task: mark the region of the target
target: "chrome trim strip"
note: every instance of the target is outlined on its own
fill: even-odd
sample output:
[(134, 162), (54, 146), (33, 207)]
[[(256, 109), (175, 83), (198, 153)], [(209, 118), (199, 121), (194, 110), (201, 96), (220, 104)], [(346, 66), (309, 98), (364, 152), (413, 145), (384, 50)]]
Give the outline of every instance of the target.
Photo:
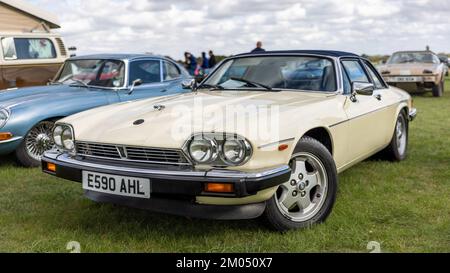
[(289, 166), (287, 165), (283, 165), (269, 169), (265, 169), (250, 173), (238, 171), (225, 170), (215, 169), (208, 171), (206, 176), (211, 178), (216, 177), (244, 178), (242, 177), (250, 178), (259, 178), (272, 175), (283, 172), (287, 172), (291, 170)]
[(215, 169), (200, 171), (184, 171), (162, 170), (147, 169), (113, 166), (81, 161), (72, 158), (66, 153), (61, 154), (54, 151), (49, 151), (44, 154), (44, 157), (64, 163), (76, 165), (81, 168), (86, 167), (98, 169), (99, 172), (106, 171), (121, 171), (135, 174), (139, 177), (139, 174), (154, 175), (188, 176), (226, 178), (259, 178), (285, 172), (290, 171), (290, 167), (287, 165), (283, 165), (271, 168), (258, 170), (253, 172), (248, 172), (231, 170)]
[(262, 145), (257, 148), (260, 149), (268, 147), (275, 145), (284, 143), (292, 141), (296, 140), (295, 139), (295, 137), (292, 138), (286, 139), (271, 143)]
[[(323, 54), (299, 53), (285, 52), (287, 53), (273, 53), (269, 52), (267, 53), (260, 53), (254, 54), (250, 53), (233, 56), (227, 58), (218, 63), (215, 68), (211, 71), (201, 83), (207, 82), (212, 75), (222, 66), (227, 62), (236, 59), (242, 58), (261, 57), (271, 57), (275, 56), (280, 57), (284, 56), (291, 57), (315, 57), (329, 59), (333, 64), (335, 69), (336, 90), (328, 92), (319, 91), (315, 91), (315, 92), (335, 94), (344, 94), (343, 86), (342, 69), (339, 62), (340, 57), (331, 56)], [(290, 89), (296, 91), (300, 89), (298, 89)]]
[(351, 118), (349, 119), (344, 120), (340, 122), (330, 125), (329, 128), (331, 128), (347, 122), (360, 118), (366, 115), (374, 113), (380, 111), (398, 104), (399, 103), (396, 103), (374, 110), (368, 112)]
[(0, 141), (0, 144), (10, 143), (18, 140), (23, 139), (23, 137), (15, 137), (13, 138), (8, 140), (2, 141)]
[(157, 164), (162, 165), (174, 165), (187, 166), (191, 166), (191, 164), (189, 163), (168, 162), (158, 161), (147, 161), (126, 159), (118, 158), (113, 158), (96, 156), (80, 154), (78, 154), (79, 156), (89, 158), (93, 158), (106, 160), (113, 161), (119, 161), (123, 162), (138, 163)]

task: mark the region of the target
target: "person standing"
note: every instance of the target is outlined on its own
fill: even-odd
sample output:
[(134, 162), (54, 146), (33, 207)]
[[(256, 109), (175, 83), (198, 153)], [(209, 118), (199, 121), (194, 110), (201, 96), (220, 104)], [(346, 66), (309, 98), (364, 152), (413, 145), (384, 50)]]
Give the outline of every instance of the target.
[(212, 50), (210, 50), (209, 53), (209, 68), (211, 68), (215, 67), (215, 66), (217, 63), (216, 58)]
[(260, 41), (258, 41), (256, 45), (256, 48), (251, 51), (251, 53), (265, 52), (265, 49), (262, 48), (262, 42)]
[(205, 52), (202, 52), (202, 59), (201, 68), (204, 69), (204, 70), (209, 68), (209, 59), (207, 57)]
[(197, 62), (195, 56), (194, 56), (190, 53), (189, 52), (185, 52), (185, 64), (186, 68), (188, 71), (190, 75), (195, 75), (195, 73), (197, 66)]

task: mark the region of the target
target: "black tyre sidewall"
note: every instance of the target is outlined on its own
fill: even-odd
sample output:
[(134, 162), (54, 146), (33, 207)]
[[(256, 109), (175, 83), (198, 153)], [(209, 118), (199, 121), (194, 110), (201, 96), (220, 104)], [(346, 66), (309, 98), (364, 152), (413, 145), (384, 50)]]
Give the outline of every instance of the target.
[(444, 81), (441, 82), (437, 85), (433, 87), (432, 92), (434, 97), (441, 97), (443, 95), (444, 85)]
[[(15, 154), (16, 162), (20, 165), (24, 167), (32, 168), (33, 167), (39, 167), (41, 164), (41, 162), (36, 160), (29, 156), (27, 151), (26, 144), (26, 139), (29, 133), (28, 131), (18, 148), (16, 149)], [(32, 129), (39, 125), (41, 123), (46, 121), (42, 121), (33, 126)], [(52, 122), (54, 121), (49, 121)]]
[(271, 227), (278, 231), (284, 232), (292, 229), (307, 228), (324, 221), (331, 213), (336, 197), (338, 185), (338, 177), (336, 167), (333, 159), (330, 153), (325, 146), (313, 138), (303, 137), (297, 145), (294, 151), (294, 154), (301, 152), (307, 152), (316, 156), (322, 163), (325, 168), (327, 174), (328, 184), (327, 194), (325, 202), (315, 216), (308, 220), (303, 222), (295, 222), (285, 217), (280, 211), (277, 205), (276, 194), (266, 202), (266, 210), (264, 214), (265, 219), (269, 223)]
[[(396, 161), (401, 161), (406, 159), (408, 153), (409, 135), (409, 124), (408, 119), (404, 111), (401, 111), (401, 112), (397, 117), (393, 135), (391, 142), (388, 148), (388, 153), (390, 157), (391, 160)], [(398, 144), (396, 134), (396, 128), (398, 121), (401, 117), (405, 120), (406, 130), (406, 144), (405, 151), (402, 156), (399, 154), (398, 149), (397, 150)]]
[(37, 161), (28, 155), (26, 148), (25, 139), (24, 139), (16, 150), (15, 153), (15, 157), (18, 164), (24, 167), (33, 168), (31, 167), (36, 167), (40, 166), (41, 162)]

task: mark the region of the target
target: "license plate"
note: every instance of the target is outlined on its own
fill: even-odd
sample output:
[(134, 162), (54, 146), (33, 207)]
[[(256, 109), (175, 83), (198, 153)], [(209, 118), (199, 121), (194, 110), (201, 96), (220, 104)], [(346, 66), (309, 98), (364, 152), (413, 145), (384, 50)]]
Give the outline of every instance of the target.
[(110, 194), (138, 198), (150, 198), (150, 179), (112, 175), (100, 173), (84, 171), (82, 173), (82, 181), (83, 189), (93, 191)]
[(422, 78), (420, 77), (397, 77), (396, 76), (395, 81), (400, 82), (421, 82), (422, 80)]

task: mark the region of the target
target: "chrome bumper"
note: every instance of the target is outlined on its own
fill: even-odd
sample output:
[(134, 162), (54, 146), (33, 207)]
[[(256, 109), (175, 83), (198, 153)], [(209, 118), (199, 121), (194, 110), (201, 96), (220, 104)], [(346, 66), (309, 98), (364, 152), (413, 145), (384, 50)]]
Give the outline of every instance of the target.
[[(262, 190), (279, 185), (289, 180), (291, 170), (289, 166), (284, 165), (267, 169), (257, 170), (250, 172), (218, 169), (202, 170), (195, 170), (189, 167), (183, 166), (170, 166), (150, 165), (145, 168), (132, 167), (116, 165), (108, 165), (104, 163), (98, 163), (88, 162), (74, 158), (65, 153), (51, 151), (45, 153), (42, 159), (42, 168), (44, 172), (65, 179), (77, 182), (82, 182), (82, 171), (89, 171), (115, 175), (148, 178), (152, 180), (152, 188), (159, 191), (160, 194), (174, 194), (194, 196), (205, 195), (212, 195), (203, 192), (204, 187), (204, 183), (212, 182), (231, 183), (235, 185), (235, 193), (228, 197), (243, 197), (253, 195)], [(46, 170), (46, 163), (54, 163), (57, 167), (56, 172), (50, 172)]]
[(417, 110), (416, 108), (412, 108), (409, 112), (409, 120), (412, 121), (416, 118), (417, 114)]
[(23, 139), (23, 137), (14, 137), (12, 138), (7, 140), (1, 141), (0, 140), (0, 144), (4, 144), (13, 142)]
[(8, 140), (0, 141), (0, 155), (5, 155), (11, 153), (16, 150), (18, 146), (19, 146), (23, 138), (24, 137), (14, 137)]

